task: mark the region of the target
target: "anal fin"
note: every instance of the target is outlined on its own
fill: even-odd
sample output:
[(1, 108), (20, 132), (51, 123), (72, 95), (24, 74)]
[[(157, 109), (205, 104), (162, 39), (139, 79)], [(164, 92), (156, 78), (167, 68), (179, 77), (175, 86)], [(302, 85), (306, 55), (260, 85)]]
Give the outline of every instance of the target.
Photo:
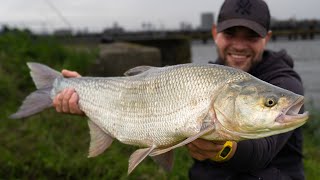
[(88, 120), (88, 124), (89, 126), (91, 139), (90, 144), (89, 152), (88, 157), (94, 157), (99, 155), (105, 151), (112, 143), (114, 138), (105, 132), (93, 122), (90, 120)]
[(155, 149), (155, 145), (152, 145), (152, 146), (148, 148), (140, 149), (137, 150), (130, 156), (128, 170), (128, 174), (130, 174), (142, 160), (146, 158), (149, 154), (149, 153)]

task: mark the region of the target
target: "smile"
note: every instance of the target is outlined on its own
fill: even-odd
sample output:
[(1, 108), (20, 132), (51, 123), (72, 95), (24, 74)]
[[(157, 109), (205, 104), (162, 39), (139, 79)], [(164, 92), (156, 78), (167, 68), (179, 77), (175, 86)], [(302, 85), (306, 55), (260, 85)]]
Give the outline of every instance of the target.
[(249, 57), (250, 57), (250, 55), (244, 54), (229, 53), (228, 53), (228, 55), (232, 57), (232, 58), (239, 59), (245, 59)]

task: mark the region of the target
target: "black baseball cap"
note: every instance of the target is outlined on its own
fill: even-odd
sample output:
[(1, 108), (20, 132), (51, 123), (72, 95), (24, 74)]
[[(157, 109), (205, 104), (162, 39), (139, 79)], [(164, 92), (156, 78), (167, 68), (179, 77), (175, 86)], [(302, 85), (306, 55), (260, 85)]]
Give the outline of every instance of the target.
[(229, 28), (236, 26), (243, 26), (248, 28), (254, 31), (262, 37), (266, 36), (269, 30), (270, 24), (270, 14), (268, 6), (265, 1), (261, 0), (225, 0), (221, 7), (217, 22), (217, 32), (221, 32)]

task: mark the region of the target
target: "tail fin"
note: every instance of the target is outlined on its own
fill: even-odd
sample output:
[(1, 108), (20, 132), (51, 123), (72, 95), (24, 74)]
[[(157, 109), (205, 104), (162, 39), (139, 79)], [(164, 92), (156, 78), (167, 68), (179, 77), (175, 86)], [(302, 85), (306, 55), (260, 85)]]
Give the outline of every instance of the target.
[(26, 98), (23, 102), (18, 111), (10, 116), (10, 118), (15, 119), (17, 119), (27, 117), (35, 114), (42, 111), (43, 110), (52, 106), (52, 100), (50, 97), (50, 93), (54, 81), (57, 77), (62, 76), (59, 72), (54, 70), (49, 67), (42, 64), (36, 63), (27, 63), (28, 66), (31, 71), (30, 72), (32, 78), (38, 90), (37, 90), (33, 92), (29, 95)]

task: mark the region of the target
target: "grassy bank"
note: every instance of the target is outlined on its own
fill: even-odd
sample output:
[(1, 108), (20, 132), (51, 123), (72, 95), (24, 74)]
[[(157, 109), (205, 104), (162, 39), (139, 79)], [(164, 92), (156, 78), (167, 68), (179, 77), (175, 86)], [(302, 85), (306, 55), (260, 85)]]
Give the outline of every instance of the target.
[[(66, 48), (53, 38), (43, 38), (33, 36), (26, 32), (13, 31), (1, 34), (0, 39), (0, 161), (0, 179), (187, 179), (188, 168), (193, 164), (185, 148), (178, 148), (175, 152), (175, 163), (173, 171), (168, 173), (163, 170), (149, 158), (142, 162), (128, 178), (126, 173), (129, 157), (137, 148), (115, 142), (108, 150), (98, 157), (88, 159), (87, 155), (89, 144), (89, 132), (86, 118), (82, 117), (60, 114), (51, 109), (27, 119), (19, 120), (13, 120), (6, 118), (12, 113), (16, 111), (23, 98), (35, 89), (25, 62), (32, 61), (40, 62), (61, 71), (62, 67), (75, 70), (83, 74), (87, 74), (88, 66), (96, 57), (96, 50), (75, 50), (71, 47)], [(320, 175), (320, 153), (319, 149), (320, 133), (319, 113), (313, 111), (310, 122), (304, 128), (305, 140), (304, 147), (306, 175), (308, 179), (317, 179)]]
[[(130, 155), (136, 148), (115, 142), (105, 153), (95, 158), (87, 158), (89, 143), (89, 133), (87, 125), (86, 118), (63, 115), (58, 115), (52, 109), (39, 115), (20, 121), (7, 120), (1, 123), (1, 137), (6, 137), (1, 140), (2, 147), (0, 149), (0, 161), (1, 165), (0, 172), (0, 177), (6, 179), (17, 178), (36, 179), (40, 178), (51, 179), (63, 178), (64, 179), (127, 179), (127, 173), (128, 159)], [(184, 149), (180, 149), (177, 153), (175, 170), (168, 175), (151, 160), (148, 159), (142, 163), (130, 177), (130, 179), (165, 179), (170, 176), (170, 179), (186, 177), (186, 173), (191, 161)]]
[[(127, 179), (127, 169), (129, 156), (134, 152), (136, 148), (124, 145), (116, 142), (104, 153), (98, 157), (89, 159), (87, 157), (89, 145), (89, 134), (86, 118), (59, 114), (51, 109), (27, 119), (19, 120), (12, 120), (7, 118), (11, 113), (15, 112), (20, 105), (22, 100), (31, 92), (35, 90), (26, 63), (32, 61), (43, 63), (58, 70), (65, 68), (75, 70), (82, 74), (86, 74), (90, 63), (94, 61), (98, 53), (96, 49), (89, 49), (70, 46), (65, 47), (53, 38), (49, 37), (35, 37), (27, 32), (12, 31), (1, 34), (0, 39), (0, 128), (0, 179), (55, 179), (59, 178), (68, 179)], [(186, 173), (192, 162), (191, 158), (187, 154), (185, 149), (181, 149), (176, 152), (176, 165), (173, 171), (169, 174), (165, 172), (155, 164), (152, 160), (148, 159), (141, 164), (130, 177), (132, 179), (175, 179), (186, 178)]]

